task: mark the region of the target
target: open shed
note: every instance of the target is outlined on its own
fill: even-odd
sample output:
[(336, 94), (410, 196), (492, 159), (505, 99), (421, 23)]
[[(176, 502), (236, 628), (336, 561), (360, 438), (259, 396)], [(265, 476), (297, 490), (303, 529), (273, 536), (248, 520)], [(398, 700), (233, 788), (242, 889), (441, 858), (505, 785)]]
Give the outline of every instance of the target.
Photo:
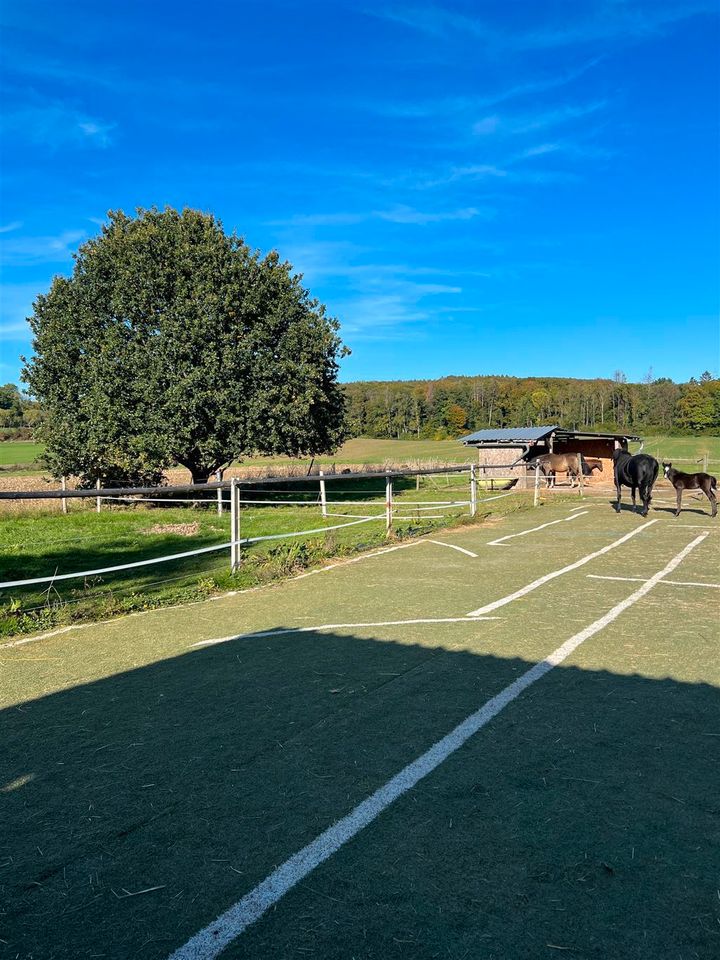
[(466, 446), (477, 449), (481, 473), (490, 477), (513, 477), (524, 478), (527, 474), (527, 463), (540, 455), (548, 453), (581, 453), (584, 458), (601, 460), (603, 467), (602, 472), (593, 474), (594, 481), (612, 479), (612, 455), (617, 446), (627, 449), (630, 442), (640, 442), (641, 438), (630, 434), (603, 433), (569, 430), (556, 425), (533, 427), (499, 428), (479, 430), (459, 440)]

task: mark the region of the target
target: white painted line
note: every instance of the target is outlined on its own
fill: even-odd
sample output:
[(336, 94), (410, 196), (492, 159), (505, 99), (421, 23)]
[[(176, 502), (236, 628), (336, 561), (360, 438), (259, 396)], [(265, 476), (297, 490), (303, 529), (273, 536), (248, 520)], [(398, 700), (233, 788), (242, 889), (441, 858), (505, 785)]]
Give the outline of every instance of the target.
[(388, 626), (426, 624), (472, 622), (488, 620), (498, 620), (503, 618), (497, 617), (460, 617), (456, 618), (432, 618), (368, 622), (323, 624), (315, 626), (275, 629), (271, 630), (223, 637), (197, 642), (191, 645), (192, 648), (203, 647), (226, 643), (236, 640), (252, 639), (290, 634), (322, 631), (336, 629), (343, 629)]
[(706, 534), (698, 537), (675, 556), (667, 565), (633, 593), (583, 630), (576, 634), (491, 699), (337, 822), (278, 867), (262, 882), (172, 954), (168, 960), (213, 960), (289, 891), (380, 815), (388, 807), (446, 760), (530, 686), (569, 657), (581, 644), (607, 626), (649, 592), (664, 577), (673, 571), (704, 538)]
[(670, 524), (673, 528), (686, 529), (703, 529), (709, 533), (705, 525), (691, 524)]
[(455, 550), (467, 555), (473, 558), (478, 558), (477, 554), (456, 545), (432, 539), (427, 539), (423, 542), (435, 544)]
[(299, 580), (341, 567), (356, 563), (388, 553), (422, 544), (423, 540), (418, 539), (410, 542), (382, 548), (362, 555), (344, 560), (313, 570), (298, 575), (282, 582), (290, 582)]
[[(685, 582), (668, 580), (661, 581), (666, 584), (681, 586), (700, 587), (704, 587), (716, 589), (720, 589), (720, 584), (699, 582)], [(633, 577), (605, 576), (595, 575), (589, 574), (588, 578), (604, 580), (630, 582), (647, 582), (646, 578)]]
[(135, 611), (121, 616), (95, 622), (74, 624), (0, 645), (1, 650), (54, 637), (71, 631), (84, 630), (113, 624), (125, 619), (159, 614), (203, 604), (212, 603), (241, 595), (278, 587), (288, 583), (394, 551), (423, 544), (424, 540), (417, 539), (350, 558), (276, 582), (237, 590), (226, 591), (219, 595), (188, 603), (181, 603), (166, 607)]
[(576, 512), (566, 517), (545, 523), (536, 527), (502, 537), (488, 543), (487, 545), (498, 545), (502, 544), (506, 541), (517, 537), (521, 537), (526, 535), (546, 528), (550, 526), (565, 522), (571, 521), (581, 516), (585, 515), (588, 511), (584, 510), (581, 512)]
[(651, 520), (638, 527), (612, 543), (590, 554), (571, 564), (543, 576), (533, 581), (529, 584), (509, 595), (470, 612), (467, 616), (478, 616), (490, 612), (531, 592), (548, 582), (580, 567), (594, 559), (621, 545), (653, 524), (659, 521)]

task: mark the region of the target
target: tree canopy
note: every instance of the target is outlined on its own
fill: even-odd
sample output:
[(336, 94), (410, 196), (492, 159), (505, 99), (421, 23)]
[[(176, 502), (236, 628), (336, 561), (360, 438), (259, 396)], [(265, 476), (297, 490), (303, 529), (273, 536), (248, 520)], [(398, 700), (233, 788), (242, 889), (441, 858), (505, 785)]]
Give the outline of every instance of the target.
[(45, 411), (42, 434), (47, 446), (46, 461), (54, 475), (75, 474), (87, 483), (157, 481), (162, 470), (176, 462), (188, 468), (197, 483), (237, 458), (254, 454), (314, 455), (333, 451), (343, 439), (343, 393), (337, 382), (338, 360), (345, 350), (338, 335), (338, 325), (274, 251), (263, 257), (235, 235), (227, 235), (213, 216), (189, 209), (180, 211), (138, 210), (135, 217), (111, 211), (100, 235), (80, 246), (71, 278), (56, 277), (48, 294), (37, 297), (32, 318), (34, 356), (24, 365), (23, 378)]

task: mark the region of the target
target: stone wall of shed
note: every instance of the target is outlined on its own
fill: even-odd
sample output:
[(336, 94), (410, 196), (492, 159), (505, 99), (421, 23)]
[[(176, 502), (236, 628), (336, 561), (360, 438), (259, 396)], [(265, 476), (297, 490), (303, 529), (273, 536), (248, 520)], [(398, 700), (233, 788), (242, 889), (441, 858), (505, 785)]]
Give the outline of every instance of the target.
[[(524, 446), (509, 446), (501, 449), (487, 448), (480, 446), (478, 450), (478, 461), (479, 467), (478, 478), (507, 477), (525, 478), (528, 469), (522, 463), (510, 468), (504, 465), (513, 463), (524, 454)], [(523, 486), (524, 480), (519, 479), (519, 485)]]

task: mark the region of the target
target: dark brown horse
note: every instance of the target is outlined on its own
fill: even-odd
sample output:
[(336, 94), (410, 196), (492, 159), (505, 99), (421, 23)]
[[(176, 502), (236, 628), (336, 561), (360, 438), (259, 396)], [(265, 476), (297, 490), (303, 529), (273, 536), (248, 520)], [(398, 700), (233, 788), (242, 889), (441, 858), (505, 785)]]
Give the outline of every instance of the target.
[(673, 468), (671, 462), (663, 462), (663, 471), (665, 476), (675, 488), (677, 500), (677, 506), (674, 516), (678, 517), (681, 510), (682, 496), (683, 490), (701, 490), (711, 503), (711, 514), (714, 518), (717, 514), (717, 499), (715, 491), (717, 486), (717, 478), (707, 473), (701, 472), (690, 474), (679, 471)]

